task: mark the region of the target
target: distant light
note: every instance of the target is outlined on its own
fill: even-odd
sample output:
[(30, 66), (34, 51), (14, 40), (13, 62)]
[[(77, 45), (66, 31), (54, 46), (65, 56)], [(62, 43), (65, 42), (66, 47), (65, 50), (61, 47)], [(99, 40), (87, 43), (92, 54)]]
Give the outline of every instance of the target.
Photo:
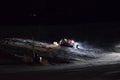
[(41, 63), (42, 61), (42, 57), (41, 56), (39, 60), (40, 60)]
[(35, 14), (33, 14), (33, 16), (38, 16)]

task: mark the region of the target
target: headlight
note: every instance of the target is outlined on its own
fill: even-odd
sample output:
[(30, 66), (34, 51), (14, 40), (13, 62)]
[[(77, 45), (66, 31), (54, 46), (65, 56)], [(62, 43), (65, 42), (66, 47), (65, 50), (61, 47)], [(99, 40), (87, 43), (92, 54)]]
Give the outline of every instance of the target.
[(72, 40), (71, 44), (72, 42), (72, 44), (76, 42), (73, 40)]

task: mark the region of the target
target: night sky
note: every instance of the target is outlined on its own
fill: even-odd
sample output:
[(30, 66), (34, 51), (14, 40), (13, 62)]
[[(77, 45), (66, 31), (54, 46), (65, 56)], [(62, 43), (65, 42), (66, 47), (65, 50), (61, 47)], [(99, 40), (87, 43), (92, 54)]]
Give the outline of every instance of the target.
[(74, 0), (75, 1), (71, 0), (67, 1), (63, 0), (41, 0), (27, 1), (29, 0), (23, 1), (18, 1), (20, 0), (16, 1), (2, 1), (0, 8), (0, 21), (0, 37), (18, 37), (31, 38), (31, 35), (34, 35), (36, 39), (41, 40), (57, 40), (64, 37), (70, 38), (78, 40), (85, 41), (85, 40), (93, 42), (96, 41), (101, 41), (105, 43), (108, 43), (119, 42), (120, 38), (119, 39), (120, 31), (120, 27), (119, 29), (120, 23), (120, 17), (117, 4), (114, 4), (114, 2), (111, 2), (107, 3), (107, 7), (106, 4), (106, 2), (102, 3), (97, 3), (96, 0), (78, 0), (80, 1)]

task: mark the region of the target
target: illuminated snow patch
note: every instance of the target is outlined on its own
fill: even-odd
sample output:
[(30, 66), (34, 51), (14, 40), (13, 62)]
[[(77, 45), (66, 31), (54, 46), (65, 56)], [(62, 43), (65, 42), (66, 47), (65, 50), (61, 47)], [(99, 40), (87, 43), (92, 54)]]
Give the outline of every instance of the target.
[(109, 54), (106, 53), (102, 55), (99, 59), (101, 61), (120, 61), (120, 53), (116, 53), (112, 52), (113, 53), (107, 53)]

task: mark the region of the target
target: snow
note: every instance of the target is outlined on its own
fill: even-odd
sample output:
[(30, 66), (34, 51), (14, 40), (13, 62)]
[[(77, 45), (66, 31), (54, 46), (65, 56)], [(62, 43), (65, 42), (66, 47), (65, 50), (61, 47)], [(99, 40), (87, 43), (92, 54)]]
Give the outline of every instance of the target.
[[(91, 49), (83, 47), (85, 48), (83, 49), (76, 49), (68, 47), (60, 47), (60, 46), (47, 43), (37, 41), (33, 41), (35, 42), (35, 46), (43, 47), (47, 50), (49, 50), (46, 52), (50, 54), (46, 56), (53, 56), (53, 57), (55, 56), (61, 58), (69, 58), (74, 59), (73, 63), (68, 64), (64, 64), (48, 65), (50, 64), (43, 66), (31, 66), (33, 67), (25, 65), (18, 66), (16, 65), (17, 66), (12, 66), (12, 65), (6, 68), (7, 69), (0, 70), (0, 73), (5, 72), (5, 70), (6, 72), (10, 72), (19, 71), (17, 72), (24, 71), (36, 71), (40, 70), (38, 71), (45, 70), (59, 70), (68, 69), (81, 68), (91, 66), (103, 65), (114, 64), (120, 64), (120, 53), (116, 52), (105, 52), (100, 49), (95, 48), (91, 47)], [(28, 41), (31, 42), (32, 42), (31, 40), (17, 39), (23, 42), (22, 43), (18, 42), (16, 42), (14, 43), (16, 44), (12, 44), (15, 42), (10, 42), (9, 41), (10, 45), (25, 45), (27, 44), (23, 44)], [(1, 69), (1, 67), (5, 67), (7, 66), (4, 65), (0, 66)], [(53, 49), (48, 49), (46, 48), (51, 48)], [(10, 71), (8, 71), (6, 70), (8, 70)]]

